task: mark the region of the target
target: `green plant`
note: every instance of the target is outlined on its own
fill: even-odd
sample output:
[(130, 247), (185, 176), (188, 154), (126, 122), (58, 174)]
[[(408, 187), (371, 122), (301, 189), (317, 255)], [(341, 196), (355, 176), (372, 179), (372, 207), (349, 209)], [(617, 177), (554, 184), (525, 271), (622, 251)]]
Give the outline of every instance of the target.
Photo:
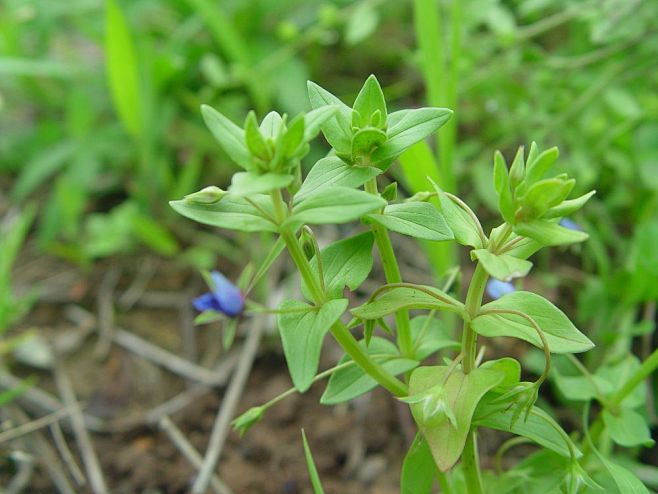
[[(430, 492), (435, 476), (448, 492), (518, 492), (540, 483), (572, 493), (599, 488), (588, 472), (598, 471), (585, 450), (536, 404), (540, 385), (548, 378), (553, 355), (589, 351), (594, 345), (550, 300), (532, 292), (514, 291), (483, 305), (485, 287), (489, 278), (507, 281), (526, 276), (533, 265), (527, 258), (544, 247), (577, 243), (587, 239), (587, 233), (557, 223), (582, 208), (594, 192), (568, 200), (576, 181), (565, 174), (547, 175), (559, 155), (555, 147), (541, 152), (533, 142), (527, 157), (520, 147), (509, 169), (501, 153), (494, 156), (494, 186), (503, 223), (486, 234), (477, 216), (462, 200), (433, 184), (434, 190), (397, 203), (393, 187), (378, 193), (376, 180), (407, 148), (434, 133), (450, 117), (450, 110), (430, 108), (389, 113), (377, 79), (369, 77), (351, 108), (320, 86), (308, 83), (313, 112), (292, 119), (270, 112), (259, 126), (253, 114), (249, 114), (242, 129), (210, 107), (203, 107), (205, 121), (225, 151), (246, 171), (236, 174), (227, 192), (214, 187), (170, 203), (179, 214), (207, 225), (251, 232), (275, 232), (280, 238), (268, 259), (274, 260), (284, 245), (299, 271), (305, 301), (287, 300), (276, 309), (267, 309), (247, 300), (246, 313), (276, 312), (285, 356), (296, 391), (305, 392), (315, 381), (331, 376), (321, 402), (328, 404), (342, 403), (381, 385), (409, 406), (420, 431), (406, 458), (402, 478), (402, 492)], [(464, 303), (441, 288), (402, 282), (389, 232), (435, 241), (455, 240), (468, 248), (475, 267)], [(490, 485), (509, 482), (503, 491), (483, 486), (476, 445), (477, 429), (484, 427), (502, 430), (538, 444), (542, 449), (496, 479), (485, 477)], [(486, 361), (477, 337), (517, 337), (543, 350), (545, 368), (535, 382), (521, 381), (521, 364), (511, 356)], [(350, 309), (351, 319), (347, 325), (340, 320), (349, 307), (343, 289), (356, 290), (372, 271), (372, 245), (377, 245), (388, 283), (375, 290), (364, 304)], [(320, 251), (309, 225), (357, 221), (367, 224), (371, 230), (336, 242)], [(617, 384), (608, 409), (615, 415), (620, 404), (655, 367), (652, 357)], [(333, 149), (330, 155), (318, 161), (303, 179), (299, 164), (310, 142), (321, 129)], [(318, 374), (320, 350), (329, 331), (346, 353), (336, 367)], [(235, 425), (243, 434), (289, 392), (236, 418)], [(464, 321), (460, 343), (451, 340), (436, 313), (453, 313)], [(609, 473), (606, 481), (620, 482), (619, 473), (635, 479), (608, 456), (601, 460)], [(440, 350), (459, 348), (443, 365), (424, 366), (420, 363)], [(614, 420), (605, 416), (592, 427), (593, 443), (598, 443), (603, 428), (612, 434)], [(396, 343), (373, 333), (377, 328), (396, 336)], [(409, 319), (409, 310), (431, 310), (430, 314)], [(362, 339), (357, 340), (350, 331), (362, 326)], [(434, 195), (438, 200), (438, 208), (425, 201)], [(549, 473), (542, 469), (547, 462), (554, 467)], [(394, 315), (394, 330), (385, 320)]]

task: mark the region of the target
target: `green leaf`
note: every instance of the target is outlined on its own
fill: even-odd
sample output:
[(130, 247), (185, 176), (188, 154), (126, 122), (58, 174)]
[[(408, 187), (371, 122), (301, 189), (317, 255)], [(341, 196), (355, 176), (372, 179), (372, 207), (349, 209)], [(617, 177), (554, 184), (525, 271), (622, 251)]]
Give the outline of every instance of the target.
[(436, 474), (436, 466), (434, 462), (430, 448), (422, 434), (418, 433), (406, 454), (402, 464), (400, 494), (431, 494), (434, 477)]
[(512, 279), (526, 276), (532, 267), (532, 263), (526, 260), (519, 259), (509, 254), (495, 254), (485, 249), (476, 249), (471, 252), (471, 256), (478, 259), (486, 271), (494, 278), (505, 281), (511, 281)]
[(333, 156), (329, 156), (318, 161), (311, 169), (300, 189), (295, 195), (294, 202), (296, 204), (308, 195), (323, 188), (328, 188), (336, 186), (352, 188), (360, 187), (368, 181), (381, 173), (380, 169), (372, 167), (353, 166), (346, 163), (338, 157)]
[(288, 186), (294, 179), (293, 175), (285, 174), (271, 173), (259, 174), (251, 172), (240, 172), (234, 174), (231, 185), (228, 190), (232, 196), (239, 197), (251, 196), (255, 194), (267, 193), (273, 190), (280, 189)]
[(454, 340), (444, 322), (438, 318), (427, 315), (423, 315), (415, 317), (411, 320), (410, 325), (414, 351), (414, 358), (419, 361), (422, 361), (438, 351), (445, 348), (459, 348), (461, 343)]
[(550, 209), (544, 214), (543, 218), (548, 219), (569, 216), (581, 209), (596, 192), (593, 190), (583, 195), (573, 199), (564, 201), (560, 204)]
[(401, 310), (423, 309), (440, 310), (459, 313), (463, 313), (463, 304), (437, 288), (423, 285), (413, 285), (416, 287), (404, 286), (391, 286), (378, 293), (374, 299), (358, 307), (351, 309), (352, 316), (362, 319), (378, 319)]
[[(374, 237), (370, 231), (332, 243), (321, 251), (321, 257), (326, 290), (329, 297), (334, 298), (341, 296), (345, 286), (354, 291), (361, 285), (371, 271), (373, 263), (372, 249)], [(302, 281), (302, 292), (304, 296), (310, 299), (310, 294), (306, 285)], [(317, 259), (313, 258), (311, 262), (313, 269), (317, 271)]]
[(533, 184), (544, 176), (557, 159), (559, 155), (559, 151), (557, 147), (553, 147), (543, 152), (535, 159), (531, 161), (529, 156), (526, 172), (526, 176), (525, 180), (527, 184)]
[(347, 299), (337, 299), (329, 301), (319, 308), (311, 306), (302, 302), (293, 300), (284, 301), (278, 308), (282, 312), (277, 315), (278, 326), (288, 367), (294, 386), (301, 392), (306, 391), (310, 386), (317, 372), (321, 350), (324, 338), (329, 329), (340, 317), (344, 312), (348, 304)]
[(414, 144), (432, 134), (448, 121), (453, 112), (449, 109), (429, 107), (411, 110), (402, 110), (389, 115), (389, 125), (387, 133), (387, 141), (373, 152), (371, 156), (371, 163), (385, 171), (397, 157)]
[(173, 235), (163, 226), (150, 217), (144, 214), (138, 213), (131, 218), (131, 224), (133, 232), (138, 239), (154, 251), (164, 256), (173, 256), (180, 250), (177, 242)]
[[(566, 458), (571, 456), (570, 451), (565, 441), (569, 435), (559, 433), (560, 425), (545, 412), (536, 406), (531, 407), (527, 420), (512, 420), (517, 412), (516, 405), (509, 406), (508, 404), (492, 403), (498, 396), (492, 395), (482, 400), (475, 413), (473, 425), (485, 427), (508, 432), (525, 437), (550, 450)], [(578, 457), (582, 456), (572, 441), (568, 439)]]
[(367, 219), (374, 221), (384, 226), (389, 230), (416, 238), (438, 241), (446, 240), (450, 240), (454, 238), (453, 233), (443, 217), (434, 206), (425, 202), (409, 202), (386, 206), (382, 214), (371, 214), (367, 216)]
[(514, 232), (519, 235), (530, 238), (546, 246), (563, 245), (585, 241), (589, 236), (587, 233), (573, 230), (563, 227), (556, 223), (544, 220), (536, 220), (515, 225)]
[(382, 127), (386, 123), (387, 111), (386, 104), (381, 86), (374, 75), (370, 75), (359, 92), (353, 105), (353, 109), (357, 111), (360, 116), (360, 123), (359, 127), (366, 127), (370, 125), (370, 117), (378, 110), (383, 118)]
[(453, 424), (445, 415), (442, 419), (431, 416), (425, 416), (425, 402), (419, 402), (410, 404), (412, 413), (429, 446), (435, 461), (440, 470), (445, 472), (454, 466), (461, 455), (471, 425), (471, 421), (477, 405), (485, 393), (497, 385), (503, 378), (502, 374), (490, 369), (476, 368), (466, 375), (460, 370), (455, 368), (448, 376), (448, 366), (418, 367), (412, 372), (409, 383), (409, 393), (410, 397), (421, 395), (436, 387), (438, 383), (443, 383), (442, 388), (445, 398), (445, 405), (452, 410), (457, 424)]
[(521, 365), (516, 359), (509, 357), (504, 357), (499, 359), (486, 361), (479, 367), (496, 370), (504, 376), (498, 387), (507, 389), (519, 383), (521, 378)]
[(521, 199), (522, 207), (521, 215), (524, 220), (542, 217), (550, 208), (556, 206), (565, 200), (575, 185), (575, 179), (566, 180), (555, 178), (551, 178), (538, 181), (530, 186)]
[(248, 114), (244, 124), (245, 140), (247, 147), (251, 154), (266, 161), (272, 158), (272, 152), (260, 131), (254, 111), (250, 111)]
[(452, 200), (437, 184), (430, 180), (438, 195), (440, 208), (446, 221), (450, 227), (454, 235), (455, 240), (463, 245), (471, 246), (477, 249), (484, 248), (480, 234), (480, 228), (479, 223), (473, 215)]
[(330, 119), (335, 116), (339, 109), (338, 105), (325, 105), (327, 106), (322, 106), (308, 112), (304, 116), (304, 141), (308, 142), (316, 137), (320, 131), (322, 126)]
[(107, 75), (113, 102), (118, 115), (125, 128), (137, 139), (143, 136), (145, 123), (143, 112), (139, 66), (136, 50), (129, 25), (122, 10), (116, 0), (106, 0), (105, 33), (105, 43)]
[(509, 176), (507, 166), (505, 159), (500, 151), (496, 151), (494, 154), (494, 188), (499, 196), (502, 192), (505, 187), (509, 187)]
[(613, 479), (618, 489), (619, 494), (649, 494), (650, 492), (638, 477), (633, 473), (627, 469), (611, 461), (595, 449), (593, 449), (602, 463), (608, 471)]
[(319, 476), (318, 472), (313, 459), (312, 454), (304, 431), (302, 428), (303, 448), (304, 446), (305, 458), (307, 463), (307, 467), (313, 488), (314, 494), (324, 494), (324, 492)]
[(259, 127), (259, 129), (262, 134), (264, 138), (269, 139), (276, 141), (279, 136), (283, 123), (283, 118), (278, 112), (274, 111), (270, 111), (263, 119)]
[(378, 196), (362, 191), (339, 186), (324, 188), (307, 195), (293, 208), (292, 215), (286, 220), (285, 224), (336, 224), (345, 223), (356, 220), (368, 213), (385, 206), (385, 201)]
[[(320, 403), (327, 405), (337, 404), (350, 400), (368, 392), (377, 387), (378, 383), (360, 367), (356, 365), (350, 365), (333, 373), (321, 398)], [(400, 356), (396, 346), (392, 342), (373, 335), (368, 346), (363, 340), (358, 343), (370, 356), (373, 360), (379, 364), (388, 372), (394, 375), (399, 375), (416, 367), (418, 362)], [(351, 358), (346, 355), (341, 358), (339, 364), (350, 362)]]
[(648, 426), (644, 418), (638, 413), (631, 409), (621, 407), (616, 415), (604, 409), (602, 413), (604, 423), (611, 439), (618, 444), (625, 447), (630, 447), (639, 446), (650, 447), (655, 444)]
[[(261, 212), (242, 198), (226, 196), (219, 203), (209, 204), (189, 203), (184, 200), (170, 201), (170, 206), (177, 212), (185, 217), (204, 224), (221, 228), (238, 230), (248, 232), (277, 232), (278, 228), (276, 224), (262, 216)], [(249, 198), (266, 212), (271, 213), (271, 202), (268, 196), (256, 195)]]
[(322, 123), (321, 129), (325, 137), (329, 143), (338, 153), (342, 154), (349, 155), (351, 151), (352, 130), (351, 123), (352, 109), (346, 105), (338, 98), (315, 83), (308, 81), (307, 86), (311, 105), (315, 110), (328, 105), (337, 106), (337, 111), (333, 117), (328, 119)]
[(361, 129), (354, 133), (352, 138), (351, 153), (352, 160), (356, 161), (358, 157), (366, 157), (370, 155), (372, 151), (386, 141), (386, 135), (384, 131), (373, 127), (366, 127), (368, 128)]
[(230, 158), (237, 164), (248, 171), (255, 171), (250, 153), (246, 145), (245, 134), (243, 130), (219, 112), (216, 110), (206, 105), (202, 105), (201, 108), (203, 118), (208, 128)]
[(291, 121), (281, 141), (280, 148), (280, 153), (284, 158), (288, 159), (294, 156), (304, 142), (305, 136), (305, 121), (304, 116), (300, 115)]
[(517, 291), (506, 295), (483, 306), (478, 316), (473, 319), (471, 323), (474, 330), (479, 334), (490, 337), (506, 336), (520, 338), (542, 349), (542, 342), (530, 322), (517, 314), (486, 312), (497, 310), (512, 310), (524, 313), (532, 318), (543, 332), (551, 353), (574, 353), (583, 352), (591, 349), (594, 345), (589, 339), (578, 330), (564, 313), (545, 298), (531, 292)]

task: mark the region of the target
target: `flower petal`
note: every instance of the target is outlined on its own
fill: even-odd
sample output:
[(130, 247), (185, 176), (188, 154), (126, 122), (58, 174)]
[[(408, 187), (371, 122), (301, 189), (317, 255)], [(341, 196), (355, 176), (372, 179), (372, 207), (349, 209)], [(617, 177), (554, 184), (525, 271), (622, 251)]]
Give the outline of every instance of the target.
[(200, 296), (194, 299), (192, 303), (195, 308), (196, 309), (201, 312), (209, 310), (221, 311), (221, 308), (213, 293), (205, 293)]
[(210, 274), (214, 285), (214, 295), (219, 305), (219, 310), (229, 316), (235, 316), (242, 312), (244, 305), (244, 299), (239, 289), (218, 271), (214, 271)]
[(490, 278), (486, 286), (486, 293), (493, 299), (497, 299), (516, 290), (515, 286), (511, 283), (502, 281), (492, 278)]

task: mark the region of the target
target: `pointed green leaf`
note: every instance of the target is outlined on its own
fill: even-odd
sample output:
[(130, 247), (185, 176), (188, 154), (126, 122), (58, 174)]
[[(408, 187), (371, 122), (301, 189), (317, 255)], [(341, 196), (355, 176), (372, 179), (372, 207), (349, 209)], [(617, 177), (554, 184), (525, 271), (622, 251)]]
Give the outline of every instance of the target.
[(305, 121), (304, 116), (300, 115), (291, 121), (286, 131), (281, 140), (279, 151), (284, 158), (290, 158), (295, 155), (295, 154), (304, 141), (305, 137)]
[(516, 224), (513, 231), (518, 235), (530, 238), (546, 246), (563, 245), (585, 241), (589, 236), (586, 232), (573, 230), (563, 227), (556, 223), (550, 221), (540, 220), (533, 220), (533, 221)]
[(461, 455), (471, 424), (472, 417), (479, 402), (485, 393), (497, 385), (503, 379), (503, 375), (495, 370), (479, 368), (472, 370), (469, 374), (465, 374), (457, 368), (448, 376), (449, 367), (445, 366), (427, 366), (418, 368), (412, 372), (409, 383), (409, 396), (420, 395), (443, 382), (446, 404), (452, 411), (457, 423), (453, 425), (447, 417), (437, 420), (433, 417), (425, 417), (424, 403), (420, 402), (411, 404), (411, 411), (430, 448), (435, 461), (440, 470), (447, 471), (455, 464)]
[(315, 138), (320, 131), (322, 126), (330, 119), (335, 116), (339, 109), (338, 105), (326, 105), (314, 109), (304, 115), (304, 120), (305, 124), (304, 129), (304, 140), (307, 142)]
[[(371, 271), (373, 263), (372, 249), (374, 238), (372, 232), (365, 232), (358, 235), (332, 243), (321, 251), (321, 257), (327, 295), (332, 298), (341, 296), (346, 285), (351, 291), (356, 290), (363, 282)], [(310, 294), (306, 286), (302, 281), (302, 292), (309, 300)], [(313, 269), (317, 271), (317, 259), (313, 258), (311, 262)]]
[(329, 156), (318, 161), (309, 172), (300, 189), (295, 195), (294, 200), (295, 205), (309, 194), (323, 188), (338, 186), (352, 188), (356, 188), (361, 186), (368, 181), (381, 173), (380, 169), (372, 167), (353, 166), (346, 163), (338, 157), (333, 156)]
[(370, 75), (359, 92), (353, 105), (353, 109), (357, 111), (361, 118), (359, 127), (365, 127), (369, 125), (371, 115), (378, 110), (383, 118), (382, 125), (386, 123), (387, 110), (383, 92), (379, 83), (374, 75)]
[[(360, 367), (352, 364), (333, 373), (321, 398), (320, 403), (327, 405), (337, 404), (350, 400), (368, 392), (377, 387), (377, 382)], [(362, 339), (359, 343), (375, 362), (381, 365), (385, 370), (394, 375), (399, 375), (416, 367), (419, 362), (401, 357), (395, 345), (391, 342), (377, 336), (373, 336), (368, 346)], [(339, 364), (350, 362), (351, 358), (346, 355), (341, 358)]]
[(618, 444), (625, 447), (633, 447), (638, 446), (651, 447), (656, 442), (652, 439), (650, 430), (645, 419), (638, 413), (631, 409), (621, 407), (616, 415), (607, 410), (603, 410), (602, 414), (604, 423), (611, 439)]
[(246, 145), (251, 154), (263, 160), (267, 160), (271, 159), (271, 151), (260, 130), (254, 112), (250, 111), (245, 121), (244, 128)]
[(543, 152), (535, 159), (531, 161), (529, 158), (526, 173), (526, 181), (528, 184), (532, 184), (542, 178), (556, 161), (559, 155), (559, 151), (557, 147), (553, 147)]
[(453, 233), (443, 217), (432, 204), (424, 202), (409, 202), (386, 206), (382, 214), (369, 214), (367, 218), (384, 226), (389, 230), (416, 238), (438, 241), (446, 240), (450, 240), (454, 238)]
[(233, 175), (232, 182), (228, 190), (232, 196), (239, 197), (251, 196), (255, 194), (267, 193), (273, 190), (280, 189), (288, 186), (294, 179), (293, 175), (272, 173), (258, 174), (250, 172), (240, 172)]
[(283, 124), (283, 120), (280, 114), (275, 111), (271, 111), (264, 117), (259, 127), (259, 129), (264, 138), (271, 139), (275, 142), (278, 137)]
[(525, 437), (550, 450), (564, 457), (569, 458), (571, 454), (565, 440), (569, 441), (577, 457), (583, 456), (566, 433), (560, 434), (561, 426), (548, 414), (536, 406), (531, 407), (527, 420), (513, 420), (518, 405), (509, 406), (509, 404), (493, 403), (497, 395), (487, 395), (478, 406), (473, 419), (474, 425), (508, 432)]
[(437, 184), (430, 180), (438, 195), (441, 212), (453, 232), (455, 240), (463, 245), (471, 246), (477, 249), (484, 248), (480, 234), (480, 228), (479, 223), (473, 215), (452, 200)]
[[(262, 216), (261, 212), (242, 198), (226, 196), (220, 202), (211, 204), (190, 203), (185, 200), (170, 201), (170, 206), (177, 212), (185, 217), (204, 224), (221, 228), (238, 230), (248, 232), (274, 232), (278, 231), (277, 225)], [(268, 196), (256, 195), (249, 198), (263, 210), (271, 213), (271, 202)]]
[(400, 494), (431, 494), (434, 478), (436, 474), (436, 467), (429, 446), (424, 438), (422, 434), (418, 433), (406, 454), (402, 464)]
[(531, 323), (523, 317), (516, 314), (486, 312), (490, 310), (512, 310), (522, 312), (531, 317), (543, 332), (552, 353), (579, 353), (591, 349), (594, 345), (586, 336), (579, 331), (562, 311), (545, 298), (531, 292), (517, 291), (506, 295), (483, 306), (478, 316), (473, 319), (471, 323), (474, 330), (479, 334), (489, 337), (505, 336), (520, 338), (542, 349), (542, 343)]
[(520, 214), (520, 221), (542, 217), (550, 208), (556, 206), (564, 201), (571, 191), (575, 183), (575, 179), (565, 180), (554, 178), (539, 181), (531, 185), (520, 200), (522, 207)]
[(405, 286), (393, 286), (381, 292), (372, 300), (351, 310), (352, 314), (359, 319), (378, 319), (401, 310), (424, 309), (440, 310), (459, 313), (463, 312), (463, 304), (444, 292), (434, 287), (422, 285), (415, 285), (415, 287)]
[(449, 119), (453, 112), (444, 108), (434, 108), (430, 107), (411, 110), (403, 110), (389, 115), (389, 125), (387, 133), (387, 141), (373, 152), (371, 156), (371, 163), (383, 170), (387, 169), (394, 160), (408, 148), (437, 131)]
[(344, 187), (335, 186), (317, 190), (307, 195), (294, 206), (291, 217), (286, 220), (285, 224), (335, 224), (344, 223), (356, 220), (368, 213), (385, 206), (385, 201), (379, 197), (369, 193)]
[(520, 259), (508, 254), (495, 254), (485, 249), (476, 249), (471, 252), (471, 255), (479, 260), (486, 271), (494, 278), (505, 281), (511, 281), (512, 279), (526, 276), (532, 267), (532, 263), (526, 260)]
[(308, 81), (307, 86), (311, 106), (315, 109), (329, 105), (334, 105), (338, 107), (337, 111), (333, 117), (328, 119), (322, 123), (321, 129), (325, 137), (331, 146), (339, 153), (349, 155), (351, 151), (352, 132), (351, 125), (352, 109), (346, 105), (338, 98), (315, 83)]
[(324, 338), (329, 329), (340, 317), (347, 307), (348, 303), (347, 299), (336, 299), (326, 303), (319, 309), (299, 301), (292, 300), (284, 301), (278, 308), (283, 312), (277, 315), (278, 326), (289, 371), (294, 385), (300, 392), (304, 392), (310, 387), (318, 369), (320, 354)]
[(202, 105), (201, 109), (204, 120), (208, 128), (230, 158), (237, 164), (246, 170), (251, 171), (254, 167), (251, 156), (246, 144), (244, 131), (219, 112), (212, 108), (206, 105)]
[(611, 461), (595, 449), (594, 450), (597, 456), (611, 475), (618, 489), (618, 494), (649, 494), (650, 492), (638, 477), (629, 470)]
[(496, 151), (494, 155), (494, 187), (499, 197), (504, 188), (509, 186), (509, 178), (507, 166), (505, 159), (500, 151)]
[(548, 210), (543, 217), (547, 219), (569, 216), (581, 209), (596, 192), (594, 190), (583, 195), (573, 199), (564, 201), (560, 204)]

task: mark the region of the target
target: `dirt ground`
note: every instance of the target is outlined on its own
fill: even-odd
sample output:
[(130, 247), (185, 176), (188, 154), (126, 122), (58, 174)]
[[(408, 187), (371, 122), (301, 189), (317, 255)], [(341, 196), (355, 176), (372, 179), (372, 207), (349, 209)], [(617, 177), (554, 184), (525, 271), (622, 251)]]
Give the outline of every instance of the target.
[[(29, 357), (10, 363), (0, 382), (5, 390), (17, 378), (29, 378), (29, 390), (2, 409), (4, 432), (68, 405), (61, 379), (68, 380), (84, 414), (93, 450), (110, 493), (188, 493), (197, 472), (160, 426), (165, 414), (201, 455), (205, 453), (213, 425), (251, 325), (245, 320), (232, 351), (223, 352), (219, 325), (193, 328), (190, 300), (205, 289), (195, 273), (164, 261), (122, 259), (113, 263), (104, 263), (88, 273), (52, 258), (42, 257), (25, 261), (17, 271), (23, 285), (39, 284), (39, 302), (14, 334), (36, 333), (39, 344)], [(216, 473), (234, 494), (311, 494), (300, 432), (304, 427), (327, 493), (389, 494), (399, 492), (398, 481), (402, 458), (414, 432), (408, 410), (380, 389), (348, 404), (328, 408), (318, 403), (325, 383), (318, 383), (303, 395), (296, 394), (276, 405), (242, 439), (232, 430), (223, 449)], [(33, 466), (23, 492), (48, 493), (57, 490), (52, 471), (61, 472), (75, 492), (93, 492), (90, 484), (76, 485), (75, 469), (82, 480), (85, 470), (85, 454), (80, 454), (79, 439), (65, 413), (57, 422), (61, 429), (52, 423), (4, 443), (0, 482), (7, 486), (18, 471), (17, 452), (31, 458)], [(254, 357), (253, 368), (240, 395), (237, 414), (263, 403), (292, 386), (270, 317), (264, 317), (264, 333)], [(163, 363), (142, 354), (144, 345), (165, 350), (164, 360), (174, 361), (176, 355), (195, 364), (192, 370), (207, 380), (209, 372), (200, 372), (217, 364), (226, 381), (215, 387), (201, 386), (193, 377), (166, 369)], [(322, 368), (334, 365), (341, 352), (332, 343), (323, 355)], [(53, 362), (39, 363), (38, 355), (44, 348), (57, 355)], [(117, 332), (137, 336), (137, 341), (117, 339)]]

